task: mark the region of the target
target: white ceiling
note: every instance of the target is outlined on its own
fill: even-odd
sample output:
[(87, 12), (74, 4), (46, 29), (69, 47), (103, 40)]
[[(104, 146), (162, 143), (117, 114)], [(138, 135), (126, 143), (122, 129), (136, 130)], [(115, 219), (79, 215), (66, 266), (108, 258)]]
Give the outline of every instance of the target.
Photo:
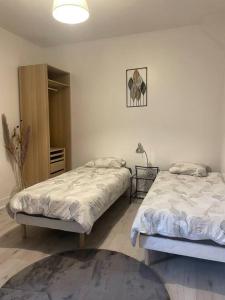
[(41, 46), (51, 46), (82, 41), (98, 39), (150, 31), (190, 25), (201, 24), (205, 19), (208, 20), (212, 14), (214, 16), (218, 13), (225, 13), (225, 0), (87, 0), (90, 11), (90, 19), (85, 23), (77, 25), (67, 25), (59, 23), (52, 18), (52, 6), (53, 0), (8, 0), (6, 1), (0, 0), (0, 26), (25, 38)]

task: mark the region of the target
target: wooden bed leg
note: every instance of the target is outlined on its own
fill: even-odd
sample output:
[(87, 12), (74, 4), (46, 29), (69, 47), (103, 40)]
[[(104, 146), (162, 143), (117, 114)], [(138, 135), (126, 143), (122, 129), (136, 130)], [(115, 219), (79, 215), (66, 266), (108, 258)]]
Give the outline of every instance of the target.
[(82, 248), (80, 249), (84, 248), (85, 244), (85, 235), (86, 234), (82, 233), (80, 234), (79, 235), (79, 248)]
[(22, 234), (22, 238), (25, 239), (27, 238), (27, 230), (26, 225), (22, 224), (21, 227)]
[(150, 266), (150, 252), (149, 254), (150, 251), (149, 250), (145, 250), (145, 264), (148, 266)]

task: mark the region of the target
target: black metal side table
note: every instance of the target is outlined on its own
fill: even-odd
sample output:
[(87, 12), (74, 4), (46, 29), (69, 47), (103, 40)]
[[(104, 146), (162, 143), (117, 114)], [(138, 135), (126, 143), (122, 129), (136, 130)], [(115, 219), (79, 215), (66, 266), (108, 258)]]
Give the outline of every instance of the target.
[[(156, 178), (159, 171), (159, 167), (151, 167), (135, 166), (135, 174), (131, 176), (130, 181), (131, 179), (130, 186), (130, 202), (131, 204), (132, 198), (144, 199), (146, 194), (147, 194), (151, 185), (154, 181)], [(140, 186), (141, 182), (144, 186), (141, 190)], [(133, 187), (134, 185), (135, 189), (133, 191)]]

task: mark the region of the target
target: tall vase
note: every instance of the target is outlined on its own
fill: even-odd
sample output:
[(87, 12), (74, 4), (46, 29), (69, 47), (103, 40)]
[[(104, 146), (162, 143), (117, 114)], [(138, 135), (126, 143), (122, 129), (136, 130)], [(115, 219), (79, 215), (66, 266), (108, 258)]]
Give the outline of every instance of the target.
[(22, 169), (19, 165), (19, 164), (15, 162), (13, 168), (14, 173), (15, 177), (16, 185), (14, 190), (13, 191), (13, 195), (21, 191), (25, 188), (25, 185), (22, 174)]

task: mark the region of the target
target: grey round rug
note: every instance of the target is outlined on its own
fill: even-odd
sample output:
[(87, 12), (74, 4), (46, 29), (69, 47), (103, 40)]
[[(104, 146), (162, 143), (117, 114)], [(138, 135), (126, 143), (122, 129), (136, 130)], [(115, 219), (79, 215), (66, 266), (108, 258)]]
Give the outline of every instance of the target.
[(0, 299), (5, 300), (17, 299), (18, 300), (72, 300), (114, 300), (169, 300), (169, 296), (163, 284), (153, 270), (138, 261), (120, 253), (103, 250), (88, 250), (84, 249), (71, 252), (67, 252), (50, 256), (28, 267), (9, 280), (0, 290)]

